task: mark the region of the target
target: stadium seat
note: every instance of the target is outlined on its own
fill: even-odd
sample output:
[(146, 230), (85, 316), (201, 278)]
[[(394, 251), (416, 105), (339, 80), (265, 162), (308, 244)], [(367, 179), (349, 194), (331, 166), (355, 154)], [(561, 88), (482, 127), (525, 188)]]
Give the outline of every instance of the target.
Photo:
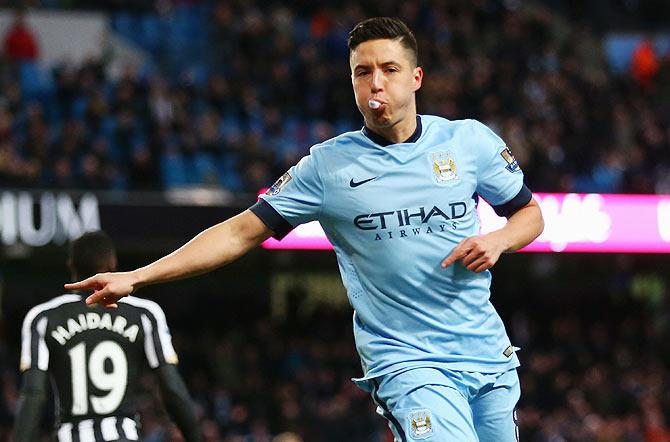
[(238, 160), (236, 155), (230, 153), (222, 155), (222, 156), (219, 162), (219, 178), (221, 186), (227, 189), (235, 191), (242, 190), (242, 182), (237, 171), (237, 166)]
[(604, 45), (606, 56), (611, 69), (618, 73), (626, 72), (630, 67), (631, 57), (637, 45), (643, 40), (643, 36), (638, 34), (611, 34), (605, 38)]
[(46, 73), (44, 73), (36, 62), (29, 61), (25, 61), (19, 64), (19, 71), (20, 83), (25, 99), (32, 99), (39, 98), (43, 93), (48, 91), (52, 87)]
[(186, 169), (183, 158), (178, 152), (165, 152), (161, 158), (160, 164), (162, 181), (165, 188), (169, 188), (182, 187), (188, 184)]
[(199, 152), (194, 155), (187, 163), (187, 172), (189, 181), (194, 184), (208, 185), (215, 184), (218, 180), (218, 173), (214, 158), (211, 154)]

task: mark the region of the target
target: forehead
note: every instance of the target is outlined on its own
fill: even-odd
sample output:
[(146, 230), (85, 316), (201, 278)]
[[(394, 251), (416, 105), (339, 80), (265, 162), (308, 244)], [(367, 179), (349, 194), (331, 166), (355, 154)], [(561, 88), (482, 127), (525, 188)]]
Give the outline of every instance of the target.
[(350, 65), (352, 69), (360, 65), (367, 65), (383, 64), (391, 61), (404, 64), (411, 64), (412, 55), (411, 51), (402, 45), (400, 39), (378, 39), (374, 40), (369, 40), (358, 45), (350, 54)]

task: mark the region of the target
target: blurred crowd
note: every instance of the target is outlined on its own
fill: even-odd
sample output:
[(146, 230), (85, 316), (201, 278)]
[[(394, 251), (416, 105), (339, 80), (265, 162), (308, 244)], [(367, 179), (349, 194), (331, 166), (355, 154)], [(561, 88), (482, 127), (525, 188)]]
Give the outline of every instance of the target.
[[(545, 6), (508, 1), (348, 2), (339, 7), (310, 5), (296, 0), (292, 8), (274, 2), (234, 1), (182, 2), (162, 12), (116, 13), (112, 20), (119, 32), (128, 34), (139, 45), (150, 49), (155, 64), (127, 69), (118, 79), (108, 77), (105, 58), (78, 65), (64, 64), (47, 73), (48, 81), (33, 85), (30, 61), (12, 59), (6, 44), (0, 79), (0, 185), (10, 187), (139, 190), (197, 186), (221, 188), (237, 192), (253, 192), (267, 185), (305, 154), (311, 145), (342, 132), (361, 128), (363, 122), (355, 107), (350, 83), (346, 37), (351, 27), (361, 19), (374, 14), (399, 15), (416, 33), (426, 77), (418, 96), (418, 111), (452, 119), (475, 118), (484, 122), (505, 139), (524, 168), (530, 188), (539, 191), (670, 193), (670, 56), (657, 53), (648, 42), (634, 53), (630, 71), (616, 75), (608, 69), (599, 35), (584, 21), (573, 21)], [(163, 33), (160, 26), (177, 21), (181, 31)]]
[(642, 304), (609, 299), (606, 293), (587, 299), (582, 298), (573, 308), (566, 309), (560, 301), (550, 302), (543, 307), (536, 306), (537, 310), (518, 313), (513, 323), (513, 335), (523, 348), (522, 366), (520, 373), (523, 394), (519, 403), (518, 414), (522, 440), (532, 442), (670, 442), (670, 348), (668, 338), (670, 331), (667, 313), (644, 308)]
[[(504, 303), (503, 313), (513, 342), (520, 347), (522, 395), (518, 410), (521, 441), (530, 442), (670, 442), (670, 319), (665, 298), (649, 298), (668, 291), (659, 276), (652, 280), (640, 280), (626, 287), (635, 286), (648, 299), (636, 298), (634, 287), (631, 292), (597, 290), (587, 293), (567, 293), (561, 297), (521, 294), (514, 303), (508, 296), (494, 296), (494, 303)], [(195, 401), (207, 442), (270, 442), (279, 434), (292, 434), (307, 442), (391, 442), (385, 420), (375, 414), (373, 402), (367, 394), (357, 389), (349, 378), (361, 375), (353, 342), (349, 311), (320, 308), (312, 315), (291, 314), (282, 321), (271, 320), (267, 314), (259, 314), (254, 318), (236, 318), (227, 314), (218, 326), (211, 322), (196, 328), (172, 327), (175, 346), (180, 356), (180, 367)], [(140, 404), (145, 442), (181, 441), (178, 431), (170, 424), (158, 398), (153, 376), (144, 376), (145, 393)], [(6, 442), (17, 397), (18, 374), (15, 366), (3, 361), (17, 361), (17, 353), (0, 344), (1, 360), (0, 441)], [(295, 302), (295, 312), (301, 311), (301, 303)], [(305, 299), (301, 293), (295, 293), (297, 299)]]

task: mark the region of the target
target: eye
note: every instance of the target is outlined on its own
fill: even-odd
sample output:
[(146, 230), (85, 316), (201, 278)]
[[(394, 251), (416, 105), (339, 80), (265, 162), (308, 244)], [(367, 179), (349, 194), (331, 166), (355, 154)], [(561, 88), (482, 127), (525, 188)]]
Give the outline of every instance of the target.
[(355, 76), (357, 77), (361, 77), (368, 74), (370, 72), (368, 71), (363, 70), (356, 72)]
[(386, 69), (386, 72), (393, 73), (399, 72), (398, 71), (398, 69), (394, 67), (390, 67)]

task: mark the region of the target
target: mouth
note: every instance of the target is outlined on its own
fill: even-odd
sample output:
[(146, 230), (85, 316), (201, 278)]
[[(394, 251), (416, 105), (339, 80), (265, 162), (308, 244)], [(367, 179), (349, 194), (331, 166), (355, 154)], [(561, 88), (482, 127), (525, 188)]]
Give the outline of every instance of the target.
[(383, 100), (376, 98), (371, 98), (368, 102), (368, 106), (370, 110), (377, 111), (381, 111), (385, 109), (387, 105), (387, 102)]

